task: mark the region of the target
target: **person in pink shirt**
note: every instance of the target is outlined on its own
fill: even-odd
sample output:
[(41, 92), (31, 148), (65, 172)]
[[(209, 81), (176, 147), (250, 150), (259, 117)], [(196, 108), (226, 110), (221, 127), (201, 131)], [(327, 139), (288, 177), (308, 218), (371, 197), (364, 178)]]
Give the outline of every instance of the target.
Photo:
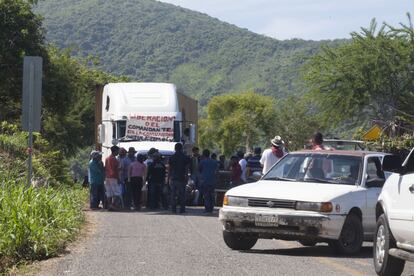
[(145, 184), (145, 179), (147, 172), (147, 168), (145, 164), (144, 163), (145, 158), (142, 154), (138, 154), (137, 159), (133, 162), (130, 165), (128, 171), (128, 181), (130, 182), (131, 190), (131, 194), (134, 204), (135, 210), (140, 210), (141, 206), (141, 193), (144, 182)]

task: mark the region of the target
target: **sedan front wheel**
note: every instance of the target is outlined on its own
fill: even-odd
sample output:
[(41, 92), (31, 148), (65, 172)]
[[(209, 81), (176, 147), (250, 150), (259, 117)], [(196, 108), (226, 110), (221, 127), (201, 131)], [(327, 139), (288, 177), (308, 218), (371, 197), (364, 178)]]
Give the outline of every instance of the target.
[(223, 231), (223, 237), (224, 241), (228, 247), (234, 250), (248, 250), (252, 248), (256, 243), (258, 239), (256, 237), (252, 237), (240, 234), (227, 231)]
[(340, 236), (338, 240), (330, 241), (329, 243), (330, 247), (334, 249), (334, 251), (340, 253), (340, 254), (351, 255), (355, 254), (359, 252), (362, 246), (363, 240), (363, 229), (361, 220), (356, 214), (350, 213), (347, 217), (342, 228)]

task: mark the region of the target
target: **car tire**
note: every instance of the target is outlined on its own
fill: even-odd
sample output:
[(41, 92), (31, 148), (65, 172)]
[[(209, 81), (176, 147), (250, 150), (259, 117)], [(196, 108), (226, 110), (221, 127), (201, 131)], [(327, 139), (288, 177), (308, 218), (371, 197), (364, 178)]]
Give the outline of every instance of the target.
[(230, 248), (234, 250), (248, 250), (252, 248), (256, 243), (258, 239), (254, 237), (247, 236), (240, 234), (227, 231), (223, 231), (223, 238), (226, 245)]
[(396, 275), (401, 275), (405, 265), (405, 261), (401, 259), (395, 257), (388, 254), (390, 248), (396, 247), (396, 243), (389, 228), (386, 218), (383, 213), (377, 220), (376, 233), (374, 237), (373, 250), (373, 258), (375, 270), (377, 274), (381, 276)]
[(352, 255), (358, 253), (362, 247), (363, 239), (363, 229), (361, 220), (356, 214), (350, 213), (347, 217), (342, 228), (340, 236), (338, 240), (334, 240), (329, 242), (329, 246), (336, 252), (340, 254), (348, 255)]
[(308, 246), (311, 247), (316, 245), (317, 243), (316, 241), (310, 240), (299, 240), (299, 243), (304, 246)]

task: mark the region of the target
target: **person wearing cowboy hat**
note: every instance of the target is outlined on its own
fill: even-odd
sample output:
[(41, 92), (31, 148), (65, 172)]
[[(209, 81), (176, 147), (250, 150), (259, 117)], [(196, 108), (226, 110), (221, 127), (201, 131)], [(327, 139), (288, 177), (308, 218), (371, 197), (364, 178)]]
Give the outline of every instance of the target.
[(261, 165), (262, 164), (263, 168), (262, 172), (263, 174), (267, 173), (274, 164), (287, 153), (284, 149), (284, 142), (280, 136), (275, 136), (274, 138), (270, 140), (271, 144), (271, 148), (264, 150), (264, 151), (260, 160)]

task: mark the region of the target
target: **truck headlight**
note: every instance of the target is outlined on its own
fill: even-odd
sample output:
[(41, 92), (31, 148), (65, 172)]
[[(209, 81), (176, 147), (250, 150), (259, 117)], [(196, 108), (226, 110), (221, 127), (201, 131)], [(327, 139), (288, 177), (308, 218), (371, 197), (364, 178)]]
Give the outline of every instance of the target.
[(247, 207), (248, 205), (248, 199), (246, 198), (230, 196), (225, 196), (223, 200), (223, 206), (230, 206)]
[(320, 212), (326, 212), (328, 213), (332, 211), (333, 210), (333, 206), (331, 202), (296, 202), (296, 206), (295, 209), (298, 210), (302, 210)]

